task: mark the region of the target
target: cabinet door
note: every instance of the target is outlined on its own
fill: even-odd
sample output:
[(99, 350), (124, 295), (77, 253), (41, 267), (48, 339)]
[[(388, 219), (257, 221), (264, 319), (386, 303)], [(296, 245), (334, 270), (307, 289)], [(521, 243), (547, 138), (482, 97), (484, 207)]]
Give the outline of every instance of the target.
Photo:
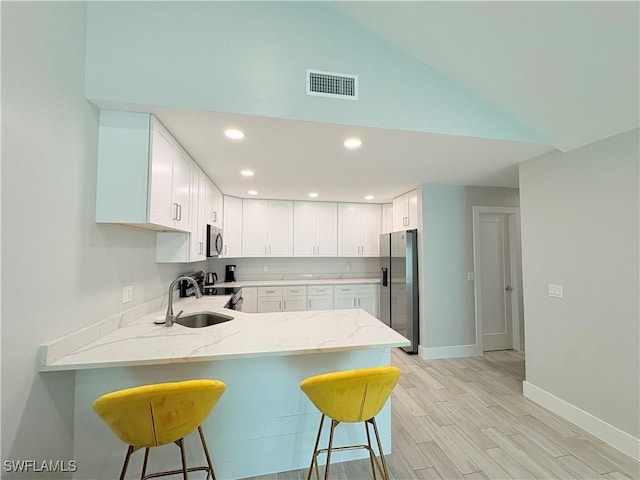
[(408, 219), (409, 215), (408, 200), (406, 195), (403, 195), (393, 200), (394, 227), (394, 231), (399, 231), (408, 229)]
[(357, 299), (357, 304), (358, 308), (361, 308), (377, 318), (378, 314), (378, 303), (376, 294), (360, 294)]
[(174, 220), (177, 216), (178, 207), (173, 204), (172, 195), (173, 160), (175, 147), (171, 138), (157, 122), (153, 122), (152, 135), (151, 170), (151, 183), (149, 203), (149, 223), (165, 226), (170, 228), (174, 228)]
[(190, 211), (191, 193), (190, 189), (191, 183), (191, 172), (193, 163), (189, 156), (182, 149), (178, 148), (177, 155), (174, 155), (173, 172), (172, 200), (174, 204), (178, 205), (178, 214), (174, 224), (175, 228), (185, 231), (191, 231), (191, 215)]
[(258, 297), (258, 313), (278, 312), (282, 311), (282, 297)]
[(332, 295), (319, 295), (315, 296), (309, 295), (307, 303), (307, 309), (311, 311), (322, 310), (334, 310), (334, 299)]
[(356, 295), (335, 295), (335, 309), (350, 309), (357, 308), (356, 300), (357, 302)]
[(267, 240), (268, 216), (269, 206), (267, 201), (263, 200), (256, 200), (244, 199), (242, 213), (242, 257), (262, 257), (267, 256)]
[(414, 190), (408, 194), (407, 200), (408, 204), (408, 215), (409, 219), (407, 229), (418, 229), (418, 198), (417, 191)]
[(283, 305), (283, 311), (303, 311), (307, 310), (307, 301), (306, 303), (307, 297), (305, 296), (282, 296)]
[(223, 201), (224, 203), (223, 209), (224, 213), (223, 218), (223, 257), (227, 258), (242, 257), (242, 232), (243, 204), (242, 199), (235, 197), (225, 196)]
[(317, 217), (315, 204), (310, 202), (294, 202), (294, 256), (299, 257), (308, 257), (316, 255), (317, 225)]
[(199, 168), (194, 166), (192, 176), (192, 195), (191, 202), (192, 224), (192, 230), (190, 236), (190, 250), (189, 261), (195, 261), (206, 260), (206, 206), (207, 178)]
[(393, 204), (392, 203), (388, 204), (383, 204), (381, 208), (381, 233), (389, 233), (394, 231), (394, 225)]
[(288, 257), (293, 256), (293, 202), (289, 201), (269, 201), (268, 240), (268, 248), (267, 252), (269, 256), (280, 257)]
[(210, 181), (207, 197), (208, 196), (207, 202), (209, 207), (207, 218), (207, 222), (218, 228), (222, 228), (223, 224), (223, 196), (216, 186)]
[(249, 313), (257, 313), (258, 309), (257, 294), (257, 287), (243, 287), (241, 293), (243, 301), (242, 304), (242, 311)]
[(344, 204), (342, 203), (338, 205), (338, 256), (347, 256), (351, 257), (360, 256), (361, 245), (360, 242), (361, 235), (360, 229), (359, 204)]
[(378, 257), (380, 254), (379, 242), (381, 227), (381, 209), (379, 204), (363, 204), (360, 209), (361, 229), (361, 256), (371, 256)]
[(333, 203), (328, 203), (320, 202), (316, 204), (317, 220), (317, 229), (316, 256), (329, 257), (335, 257), (337, 254), (337, 204)]

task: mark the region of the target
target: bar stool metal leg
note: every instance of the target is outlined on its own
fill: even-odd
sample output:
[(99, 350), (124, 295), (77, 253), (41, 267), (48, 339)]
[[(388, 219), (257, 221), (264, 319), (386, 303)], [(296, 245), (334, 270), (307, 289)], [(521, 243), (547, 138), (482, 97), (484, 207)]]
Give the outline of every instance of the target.
[(143, 463), (142, 471), (141, 475), (140, 480), (144, 480), (145, 478), (146, 471), (148, 459), (149, 451), (149, 447), (148, 447), (146, 448), (145, 449), (145, 453)]
[(200, 438), (205, 455), (207, 462), (209, 470), (207, 473), (207, 480), (208, 480), (211, 475), (212, 480), (216, 480), (216, 479), (212, 464), (206, 443), (203, 432), (201, 426), (198, 426), (198, 430)]
[(130, 458), (135, 448), (131, 445), (129, 445), (128, 448), (124, 462), (120, 477), (120, 480), (124, 480)]
[(389, 475), (385, 458), (376, 422), (374, 417), (370, 420), (374, 428), (375, 435), (377, 442), (379, 451), (379, 455), (382, 463), (384, 480), (389, 480)]
[(315, 467), (316, 479), (319, 480), (319, 474), (317, 460), (318, 453), (318, 448), (323, 426), (325, 416), (326, 415), (322, 414), (319, 426), (318, 431), (311, 462), (306, 480), (310, 480), (312, 471)]
[(374, 462), (374, 453), (372, 449), (370, 434), (369, 429), (369, 422), (365, 420), (364, 424), (366, 432), (367, 439), (367, 443), (372, 474), (373, 476), (373, 480), (377, 480)]
[(332, 448), (334, 431), (339, 422), (336, 421), (332, 419), (330, 432), (328, 449), (327, 454), (327, 458), (325, 468), (324, 480), (328, 480), (329, 472), (330, 460)]

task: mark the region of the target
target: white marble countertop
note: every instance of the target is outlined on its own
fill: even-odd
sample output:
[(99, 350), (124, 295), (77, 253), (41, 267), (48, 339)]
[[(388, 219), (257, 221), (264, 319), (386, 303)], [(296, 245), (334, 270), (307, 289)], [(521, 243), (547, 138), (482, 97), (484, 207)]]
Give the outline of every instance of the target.
[(245, 313), (224, 309), (228, 296), (206, 296), (200, 299), (191, 297), (174, 302), (174, 312), (183, 310), (185, 314), (201, 311), (216, 311), (235, 317), (231, 321), (203, 328), (188, 328), (175, 323), (172, 327), (153, 324), (154, 318), (165, 313), (165, 309), (159, 309), (123, 324), (94, 340), (64, 355), (48, 355), (46, 349), (65, 343), (65, 337), (40, 348), (40, 371), (88, 369), (110, 367), (210, 361), (221, 359), (332, 352), (376, 348), (386, 348), (410, 345), (408, 340), (362, 309), (265, 313)]

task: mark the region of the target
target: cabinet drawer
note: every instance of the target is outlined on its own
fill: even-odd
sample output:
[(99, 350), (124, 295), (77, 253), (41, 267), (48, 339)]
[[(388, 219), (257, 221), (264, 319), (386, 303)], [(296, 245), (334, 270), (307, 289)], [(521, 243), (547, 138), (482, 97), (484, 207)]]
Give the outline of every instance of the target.
[(286, 287), (282, 287), (282, 294), (285, 295), (306, 295), (307, 293), (307, 287), (305, 286), (290, 286)]
[(342, 294), (346, 295), (353, 294), (375, 294), (377, 291), (377, 284), (352, 284), (346, 285), (335, 285), (335, 294), (337, 295)]
[(282, 287), (258, 287), (258, 296), (262, 297), (267, 296), (282, 296), (283, 291)]
[(334, 292), (334, 287), (330, 285), (324, 285), (322, 286), (310, 286), (308, 287), (308, 291), (309, 295), (332, 295)]

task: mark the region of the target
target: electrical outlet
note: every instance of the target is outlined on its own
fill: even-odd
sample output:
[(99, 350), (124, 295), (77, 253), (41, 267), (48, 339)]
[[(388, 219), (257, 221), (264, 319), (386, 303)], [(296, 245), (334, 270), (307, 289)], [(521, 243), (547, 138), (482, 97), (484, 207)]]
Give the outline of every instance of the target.
[(350, 263), (347, 263), (346, 266), (346, 270), (347, 272), (351, 271), (351, 267)]
[(123, 287), (122, 294), (122, 302), (123, 304), (131, 302), (133, 299), (133, 287), (134, 286), (131, 285)]
[(563, 298), (563, 286), (558, 284), (548, 284), (548, 293), (549, 297), (559, 298)]
[(266, 273), (268, 272), (268, 266), (266, 265), (264, 266), (263, 267), (263, 272)]

